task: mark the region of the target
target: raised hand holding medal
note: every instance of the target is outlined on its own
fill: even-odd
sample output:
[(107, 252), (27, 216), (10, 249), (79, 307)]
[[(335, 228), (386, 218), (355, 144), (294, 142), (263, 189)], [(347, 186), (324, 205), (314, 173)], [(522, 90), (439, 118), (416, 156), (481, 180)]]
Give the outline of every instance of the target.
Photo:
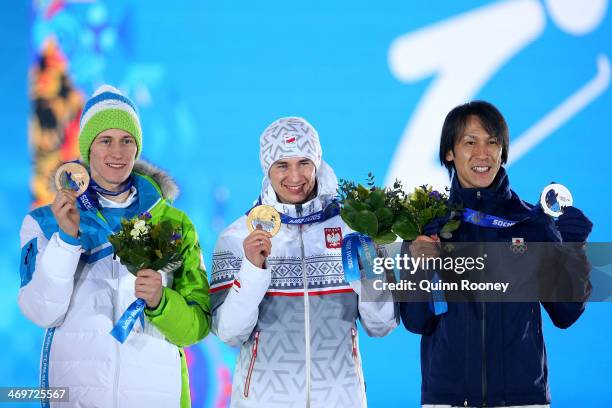
[(263, 230), (273, 236), (279, 232), (281, 225), (281, 218), (279, 213), (274, 207), (266, 205), (258, 205), (252, 209), (247, 216), (247, 227), (251, 233), (259, 227)]
[(563, 185), (556, 183), (552, 183), (545, 187), (541, 194), (540, 200), (540, 204), (544, 212), (545, 213), (550, 216), (556, 218), (560, 217), (563, 213), (565, 207), (573, 206), (573, 198), (571, 192)]
[(60, 166), (57, 170), (55, 176), (55, 184), (58, 191), (65, 189), (67, 189), (75, 191), (77, 196), (81, 195), (86, 191), (90, 181), (90, 176), (86, 168), (75, 162), (68, 162)]
[(51, 210), (55, 217), (61, 230), (75, 238), (79, 235), (78, 234), (80, 223), (80, 213), (77, 207), (76, 202), (77, 198), (85, 192), (89, 184), (90, 178), (89, 174), (86, 168), (75, 162), (69, 162), (60, 166), (56, 172), (55, 179), (55, 184), (58, 192), (51, 206)]
[(593, 224), (582, 211), (574, 207), (574, 202), (571, 192), (564, 186), (554, 182), (545, 187), (541, 194), (540, 201), (540, 205), (544, 213), (553, 218), (560, 234), (564, 242), (572, 242), (585, 243), (593, 228)]
[(258, 205), (251, 210), (247, 216), (247, 227), (250, 233), (244, 241), (243, 246), (247, 259), (254, 265), (260, 268), (264, 268), (265, 260), (270, 254), (272, 247), (271, 238), (279, 232), (281, 225), (281, 219), (280, 215), (273, 207), (265, 205)]

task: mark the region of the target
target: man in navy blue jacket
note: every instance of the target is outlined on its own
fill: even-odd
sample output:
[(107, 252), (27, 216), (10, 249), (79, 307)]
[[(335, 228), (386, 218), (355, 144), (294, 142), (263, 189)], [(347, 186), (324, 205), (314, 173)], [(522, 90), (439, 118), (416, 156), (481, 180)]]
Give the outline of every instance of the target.
[[(437, 314), (431, 303), (405, 302), (400, 305), (402, 321), (408, 330), (421, 335), (422, 404), (426, 406), (445, 407), (453, 406), (488, 407), (530, 406), (547, 407), (550, 402), (546, 351), (543, 338), (540, 303), (534, 299), (530, 302), (448, 302), (446, 312)], [(593, 226), (580, 210), (568, 206), (556, 222), (533, 206), (524, 202), (510, 189), (508, 176), (502, 166), (507, 161), (509, 140), (507, 124), (501, 114), (491, 103), (476, 101), (455, 107), (446, 117), (441, 134), (440, 161), (448, 170), (452, 178), (450, 202), (463, 208), (468, 208), (505, 220), (521, 221), (502, 228), (464, 221), (449, 241), (458, 242), (511, 243), (515, 236), (528, 246), (530, 242), (549, 242), (554, 254), (552, 261), (530, 263), (527, 268), (512, 272), (516, 274), (540, 274), (538, 268), (554, 266), (555, 281), (568, 282), (572, 292), (570, 302), (541, 302), (556, 327), (566, 328), (573, 324), (583, 312), (591, 290), (589, 278), (590, 267), (581, 245), (568, 243), (584, 243)], [(429, 235), (420, 236), (409, 245), (413, 256), (439, 256), (439, 240), (436, 225), (430, 225)]]

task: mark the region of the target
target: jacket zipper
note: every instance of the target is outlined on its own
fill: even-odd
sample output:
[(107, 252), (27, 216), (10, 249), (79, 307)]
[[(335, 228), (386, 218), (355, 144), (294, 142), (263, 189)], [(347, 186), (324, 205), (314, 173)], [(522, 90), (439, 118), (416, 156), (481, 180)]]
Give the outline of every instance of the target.
[(466, 319), (466, 323), (465, 340), (464, 338), (465, 344), (465, 362), (464, 385), (464, 392), (466, 396), (464, 403), (464, 407), (468, 407), (468, 399), (467, 397), (469, 388), (468, 385), (468, 380), (470, 377), (469, 368), (470, 354), (469, 339), (469, 335), (471, 328), (469, 319)]
[(487, 406), (487, 369), (486, 340), (486, 336), (485, 332), (486, 328), (486, 304), (482, 301), (482, 406), (485, 407)]
[[(487, 371), (486, 338), (486, 302), (481, 302), (482, 309), (481, 338), (481, 362), (482, 360), (481, 368), (482, 374), (481, 372), (482, 400), (482, 406), (485, 407), (487, 406)], [(482, 206), (480, 202), (481, 198), (481, 191), (477, 191), (476, 195), (478, 202), (478, 210), (480, 210)], [(481, 247), (482, 250), (482, 244)]]
[(251, 377), (257, 355), (258, 350), (258, 346), (259, 336), (260, 332), (256, 330), (253, 344), (251, 357), (244, 388), (244, 398), (248, 398), (249, 394)]
[(360, 386), (361, 387), (363, 388), (362, 377), (360, 367), (360, 362), (358, 350), (357, 339), (357, 330), (353, 327), (351, 327), (352, 347), (352, 354), (355, 364), (356, 375), (357, 375)]
[[(308, 283), (308, 279), (305, 261), (305, 251), (303, 237), (303, 226), (301, 223), (298, 227), (300, 240), (302, 263), (302, 276), (304, 289), (304, 293), (305, 323), (305, 365), (306, 387), (306, 408), (310, 408), (310, 372), (311, 368), (310, 327), (309, 304)], [(301, 205), (296, 205), (296, 212), (298, 216), (302, 216), (302, 210)]]
[[(114, 407), (117, 408), (118, 406), (118, 389), (119, 385), (120, 365), (120, 343), (115, 341), (116, 353), (116, 360), (114, 388)], [(116, 314), (119, 304), (119, 295), (120, 291), (119, 272), (115, 270), (115, 260), (113, 259), (111, 262), (111, 267), (112, 275), (117, 274), (116, 279), (117, 284), (116, 291), (116, 302), (113, 303), (113, 321), (117, 318)], [(115, 258), (116, 254), (115, 253), (114, 258)]]

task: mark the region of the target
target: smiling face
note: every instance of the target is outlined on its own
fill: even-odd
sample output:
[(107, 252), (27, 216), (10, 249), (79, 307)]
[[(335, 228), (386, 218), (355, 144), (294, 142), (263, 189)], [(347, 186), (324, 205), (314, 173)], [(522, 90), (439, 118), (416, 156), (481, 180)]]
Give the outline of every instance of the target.
[(102, 187), (111, 191), (118, 191), (123, 183), (127, 180), (131, 173), (134, 166), (137, 147), (135, 140), (130, 134), (123, 130), (117, 129), (107, 129), (99, 134), (94, 140), (91, 146), (89, 159), (92, 178)]
[(458, 135), (453, 148), (446, 153), (446, 161), (453, 161), (458, 180), (463, 188), (486, 188), (491, 185), (501, 166), (502, 160), (502, 146), (498, 138), (489, 134), (483, 127), (477, 116), (471, 115), (468, 119), (462, 134)]
[(305, 202), (312, 198), (316, 181), (316, 170), (313, 162), (309, 159), (300, 157), (294, 158), (287, 158), (279, 160), (272, 164), (269, 171), (269, 176), (272, 186), (278, 197), (280, 202), (292, 204), (300, 204)]

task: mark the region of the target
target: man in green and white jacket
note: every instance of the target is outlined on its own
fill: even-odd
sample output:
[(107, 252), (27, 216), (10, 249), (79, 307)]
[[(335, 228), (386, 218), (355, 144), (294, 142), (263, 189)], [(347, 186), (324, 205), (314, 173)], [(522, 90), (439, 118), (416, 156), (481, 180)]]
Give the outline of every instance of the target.
[[(59, 190), (52, 204), (33, 210), (25, 217), (20, 234), (22, 251), (21, 264), (21, 287), (18, 298), (20, 309), (32, 322), (46, 329), (41, 360), (41, 387), (68, 387), (70, 402), (59, 404), (51, 400), (50, 406), (110, 407), (190, 407), (190, 402), (187, 366), (182, 348), (200, 341), (209, 333), (211, 320), (208, 284), (195, 229), (188, 217), (169, 203), (178, 195), (178, 188), (167, 175), (150, 165), (136, 161), (142, 150), (141, 128), (135, 105), (115, 88), (106, 85), (99, 88), (87, 102), (83, 110), (79, 138), (81, 159), (91, 174), (90, 196), (97, 202), (91, 210), (78, 209), (75, 191)], [(152, 221), (169, 219), (181, 234), (182, 266), (171, 274), (145, 269), (132, 276), (115, 255), (107, 237), (119, 229), (121, 218), (131, 218), (145, 212), (151, 213)], [(125, 311), (138, 297), (146, 301), (144, 328), (138, 321), (122, 345), (109, 333)]]

